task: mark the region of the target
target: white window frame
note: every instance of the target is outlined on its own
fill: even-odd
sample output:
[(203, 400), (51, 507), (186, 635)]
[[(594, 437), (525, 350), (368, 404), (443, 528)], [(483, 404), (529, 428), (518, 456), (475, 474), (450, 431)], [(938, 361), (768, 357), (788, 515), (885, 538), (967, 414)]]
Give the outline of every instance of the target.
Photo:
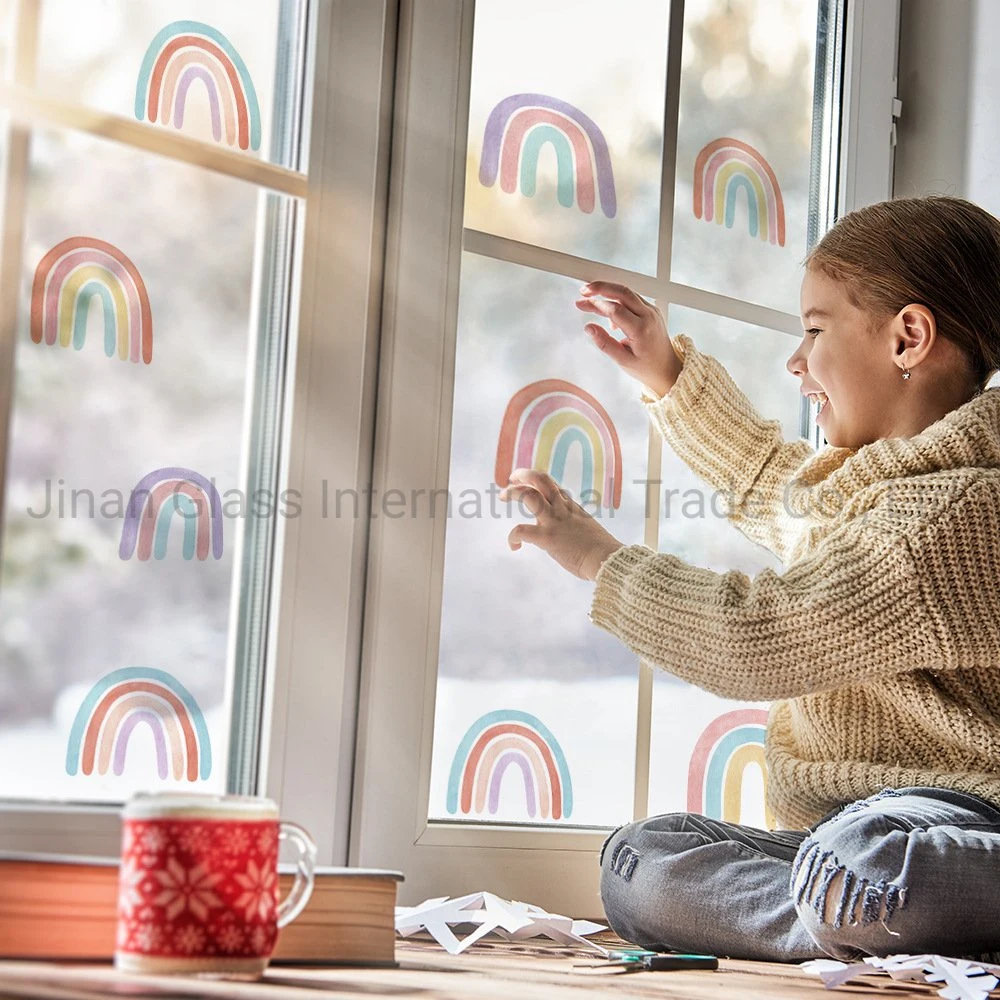
[[(305, 222), (296, 239), (300, 278), (290, 317), (296, 317), (283, 419), (281, 489), (298, 490), (303, 499), (301, 517), (277, 519), (263, 699), (258, 718), (238, 720), (259, 757), (230, 772), (230, 791), (265, 793), (281, 802), (283, 814), (312, 830), (322, 864), (346, 861), (359, 671), (361, 606), (367, 555), (368, 518), (325, 518), (319, 498), (322, 485), (362, 489), (370, 481), (394, 60), (395, 0), (311, 0), (307, 36), (315, 39), (307, 76), (312, 104), (308, 169), (304, 174), (119, 117), (50, 99), (32, 90), (40, 0), (20, 0), (18, 62), (11, 81), (0, 84), (0, 108), (12, 116), (3, 183), (9, 217), (0, 254), (0, 443), (7, 440), (20, 286), (23, 193), (33, 126), (57, 126), (130, 143), (157, 154), (191, 162), (293, 197)], [(0, 850), (114, 856), (121, 846), (118, 806), (0, 802)], [(238, 673), (232, 634), (226, 684)]]
[[(401, 0), (393, 157), (374, 489), (445, 489), (448, 484), (460, 261), (463, 249), (582, 279), (625, 280), (641, 294), (801, 336), (799, 317), (670, 282), (668, 247), (661, 247), (657, 279), (462, 228), (474, 0)], [(373, 519), (363, 649), (362, 691), (350, 856), (352, 864), (391, 866), (407, 873), (400, 897), (407, 902), (482, 888), (580, 916), (601, 913), (596, 856), (608, 829), (466, 824), (428, 820), (428, 809), (446, 518)], [(850, 0), (844, 20), (845, 85), (838, 122), (843, 140), (835, 196), (838, 213), (891, 195), (890, 130), (898, 17), (898, 0)], [(640, 665), (634, 816), (644, 816), (647, 805), (652, 669)], [(668, 226), (674, 191), (675, 127), (665, 135), (662, 196)], [(680, 46), (669, 46), (666, 121), (676, 123)], [(657, 477), (661, 447), (650, 429), (649, 476)], [(670, 33), (676, 39), (683, 22), (683, 4), (673, 0)], [(656, 507), (647, 512), (645, 542), (656, 547)]]

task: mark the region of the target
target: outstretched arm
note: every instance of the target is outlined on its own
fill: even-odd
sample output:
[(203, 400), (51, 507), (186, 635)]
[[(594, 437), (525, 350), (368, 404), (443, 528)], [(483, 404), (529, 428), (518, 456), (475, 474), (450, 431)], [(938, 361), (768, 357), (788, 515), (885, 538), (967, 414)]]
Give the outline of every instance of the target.
[(686, 464), (712, 488), (726, 493), (730, 505), (727, 514), (734, 525), (751, 540), (767, 547), (787, 564), (802, 522), (788, 515), (784, 489), (797, 469), (814, 451), (805, 440), (784, 441), (779, 421), (763, 419), (717, 359), (700, 352), (685, 334), (670, 338), (661, 312), (626, 286), (609, 282), (594, 282), (584, 287), (576, 308), (605, 318), (624, 335), (620, 341), (595, 322), (585, 327), (598, 348), (645, 387), (640, 398), (660, 434)]
[(738, 571), (719, 573), (690, 565), (670, 553), (659, 553), (643, 545), (625, 545), (606, 558), (597, 573), (589, 619), (624, 642), (635, 654), (684, 680), (725, 698), (765, 701), (797, 697), (922, 668), (945, 670), (956, 659), (946, 654), (937, 624), (927, 610), (921, 588), (921, 575), (906, 536), (854, 523), (829, 536), (813, 556), (799, 561), (781, 576), (766, 568), (752, 578)]
[(670, 392), (659, 398), (646, 386), (640, 398), (660, 435), (695, 474), (714, 489), (723, 492), (729, 500), (728, 519), (750, 540), (766, 547), (787, 563), (803, 522), (789, 507), (785, 490), (798, 468), (816, 452), (805, 440), (785, 441), (780, 422), (763, 418), (717, 358), (701, 353), (690, 338), (682, 333), (671, 340), (684, 362), (680, 373)]

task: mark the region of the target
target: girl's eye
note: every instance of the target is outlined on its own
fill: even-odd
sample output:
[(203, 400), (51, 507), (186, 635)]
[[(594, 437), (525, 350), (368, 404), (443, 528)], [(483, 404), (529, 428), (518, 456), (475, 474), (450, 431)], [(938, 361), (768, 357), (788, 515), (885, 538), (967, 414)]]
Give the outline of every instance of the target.
[(814, 337), (822, 331), (818, 328), (811, 328), (807, 330), (806, 329), (806, 333)]

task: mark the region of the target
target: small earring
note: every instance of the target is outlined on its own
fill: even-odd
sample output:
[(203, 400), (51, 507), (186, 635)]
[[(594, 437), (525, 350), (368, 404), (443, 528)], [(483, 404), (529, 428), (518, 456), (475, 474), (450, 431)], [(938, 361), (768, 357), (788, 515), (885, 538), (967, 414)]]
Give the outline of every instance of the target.
[(903, 372), (902, 377), (905, 380), (909, 380), (912, 374), (906, 369), (905, 364), (902, 369)]

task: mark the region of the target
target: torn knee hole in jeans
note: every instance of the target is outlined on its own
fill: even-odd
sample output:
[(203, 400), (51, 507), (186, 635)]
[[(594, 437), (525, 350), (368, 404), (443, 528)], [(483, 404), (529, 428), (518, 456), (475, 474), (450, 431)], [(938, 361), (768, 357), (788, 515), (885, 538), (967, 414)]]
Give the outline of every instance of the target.
[(808, 905), (817, 915), (822, 922), (839, 929), (846, 923), (851, 926), (863, 926), (878, 922), (891, 934), (897, 934), (887, 926), (895, 913), (906, 906), (907, 889), (893, 882), (883, 879), (876, 881), (865, 879), (838, 862), (831, 851), (824, 851), (818, 842), (810, 841), (802, 845), (791, 879), (793, 896), (796, 905)]
[(604, 856), (608, 845), (618, 832), (628, 825), (626, 822), (617, 827), (607, 836), (602, 845), (600, 850), (598, 863), (603, 865)]
[(634, 872), (640, 856), (630, 845), (622, 841), (617, 845), (612, 853), (609, 864), (611, 871), (626, 881), (630, 880)]

